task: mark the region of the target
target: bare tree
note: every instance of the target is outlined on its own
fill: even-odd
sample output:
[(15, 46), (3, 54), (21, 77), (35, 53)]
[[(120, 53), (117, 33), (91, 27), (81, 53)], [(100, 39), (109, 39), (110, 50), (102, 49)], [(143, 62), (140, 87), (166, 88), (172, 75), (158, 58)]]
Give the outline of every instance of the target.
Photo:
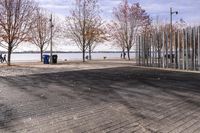
[[(39, 8), (38, 8), (35, 14), (35, 18), (36, 20), (34, 24), (34, 28), (31, 29), (31, 37), (30, 35), (31, 40), (30, 41), (38, 47), (39, 47), (41, 56), (41, 61), (42, 61), (44, 49), (45, 51), (48, 48), (51, 37), (51, 29), (50, 18), (50, 14), (43, 9)], [(58, 37), (59, 30), (59, 26), (58, 23), (57, 24), (54, 18), (53, 23), (53, 32), (52, 37), (54, 38)], [(56, 20), (58, 21), (58, 19)]]
[(1, 46), (7, 49), (8, 53), (8, 59), (7, 64), (10, 65), (11, 65), (11, 53), (12, 53), (14, 49), (16, 49), (19, 44), (24, 41), (28, 41), (29, 39), (28, 35), (30, 32), (32, 28), (32, 26), (34, 22), (34, 18), (33, 13), (35, 10), (37, 6), (36, 5), (32, 0), (0, 0), (0, 29), (2, 29), (0, 40), (2, 41)]
[(125, 42), (123, 37), (123, 33), (122, 29), (119, 24), (113, 21), (111, 23), (107, 25), (107, 29), (110, 35), (111, 40), (115, 40), (113, 42), (113, 44), (122, 50), (122, 54), (124, 60), (125, 58), (125, 53), (126, 47)]
[(66, 20), (67, 22), (67, 35), (71, 40), (75, 42), (78, 47), (79, 47), (83, 54), (83, 62), (85, 62), (85, 53), (88, 48), (92, 44), (97, 41), (100, 36), (93, 34), (99, 34), (99, 32), (95, 32), (97, 28), (98, 30), (101, 25), (101, 20), (100, 13), (97, 0), (76, 0), (76, 4), (75, 9), (72, 10), (71, 15), (69, 18), (68, 16)]
[(50, 27), (49, 18), (47, 16), (46, 12), (40, 9), (37, 9), (35, 16), (36, 21), (35, 24), (34, 28), (31, 29), (31, 42), (37, 46), (38, 47), (39, 47), (41, 55), (41, 62), (42, 60), (43, 52), (48, 46), (48, 44), (50, 40), (50, 29), (51, 31)]
[(128, 58), (130, 61), (130, 51), (133, 46), (136, 42), (136, 36), (138, 35), (142, 28), (143, 28), (147, 25), (150, 24), (150, 19), (149, 15), (147, 15), (146, 11), (142, 9), (138, 2), (134, 4), (130, 5), (129, 5), (127, 0), (123, 0), (123, 2), (119, 4), (120, 5), (116, 8), (114, 8), (114, 10), (113, 15), (114, 13), (116, 23), (120, 25), (119, 27), (119, 31), (122, 32), (122, 38), (124, 41), (125, 46), (128, 54)]
[(103, 24), (100, 20), (96, 22), (95, 22), (93, 26), (94, 27), (90, 29), (89, 33), (87, 33), (87, 39), (89, 40), (87, 45), (88, 45), (89, 56), (89, 60), (91, 60), (91, 54), (92, 52), (96, 47), (99, 43), (103, 43), (104, 41), (108, 40), (106, 30), (103, 25)]

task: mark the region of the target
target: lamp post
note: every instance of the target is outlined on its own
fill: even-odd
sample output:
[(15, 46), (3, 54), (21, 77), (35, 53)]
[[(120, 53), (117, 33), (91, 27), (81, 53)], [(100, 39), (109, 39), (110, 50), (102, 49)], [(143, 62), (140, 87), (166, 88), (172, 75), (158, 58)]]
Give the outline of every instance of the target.
[(172, 7), (171, 9), (170, 7), (170, 63), (172, 64), (173, 63), (172, 52), (173, 51), (172, 46), (172, 20), (173, 14), (176, 14), (177, 16), (178, 12), (179, 11), (173, 11)]
[(53, 35), (53, 30), (52, 32), (54, 25), (52, 23), (52, 15), (51, 13), (50, 24), (51, 31), (50, 40), (50, 64), (53, 64), (52, 52), (52, 48), (53, 46), (52, 47), (53, 43), (53, 39), (52, 41)]

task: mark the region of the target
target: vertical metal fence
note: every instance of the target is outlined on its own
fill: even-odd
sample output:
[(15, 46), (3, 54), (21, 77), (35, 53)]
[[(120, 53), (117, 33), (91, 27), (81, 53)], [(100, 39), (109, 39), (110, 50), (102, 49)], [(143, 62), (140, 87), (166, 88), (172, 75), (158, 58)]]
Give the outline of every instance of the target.
[[(198, 27), (189, 27), (185, 29), (181, 30), (176, 30), (176, 31), (172, 33), (172, 37), (169, 32), (157, 32), (149, 34), (142, 35), (138, 37), (137, 38), (137, 43), (136, 47), (137, 51), (136, 56), (136, 61), (137, 65), (142, 66), (152, 67), (169, 68), (179, 69), (186, 70), (190, 70), (199, 71), (200, 69), (200, 26)], [(169, 42), (172, 40), (172, 43)]]

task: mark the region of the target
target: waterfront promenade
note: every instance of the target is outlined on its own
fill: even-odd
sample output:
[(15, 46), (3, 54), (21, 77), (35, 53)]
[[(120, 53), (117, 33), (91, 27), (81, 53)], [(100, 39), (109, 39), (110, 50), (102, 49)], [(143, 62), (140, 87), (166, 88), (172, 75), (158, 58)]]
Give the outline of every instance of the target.
[(139, 133), (200, 133), (200, 74), (196, 73), (166, 71), (155, 69), (151, 69), (135, 67), (133, 62), (122, 61), (93, 61), (88, 63), (74, 62), (68, 62), (56, 65), (45, 65), (38, 63), (20, 64), (10, 67), (0, 66), (0, 133), (7, 133), (13, 132), (22, 133), (54, 133), (58, 132), (69, 133), (100, 133), (111, 132), (116, 133), (121, 132), (130, 133), (134, 132)]

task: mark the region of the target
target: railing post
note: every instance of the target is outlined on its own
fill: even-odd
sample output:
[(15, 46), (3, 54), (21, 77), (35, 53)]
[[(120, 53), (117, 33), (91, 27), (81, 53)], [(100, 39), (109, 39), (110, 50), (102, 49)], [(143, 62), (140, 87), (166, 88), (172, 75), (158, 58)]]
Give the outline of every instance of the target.
[(139, 52), (138, 50), (139, 54), (139, 66), (141, 66), (141, 59), (140, 54), (141, 50), (140, 52), (141, 40), (141, 36), (139, 36)]
[(185, 70), (185, 56), (186, 58), (185, 54), (185, 50), (186, 38), (186, 34), (184, 29), (183, 31), (183, 40), (182, 38), (183, 44), (183, 64), (182, 62), (183, 66), (183, 70)]
[(200, 25), (198, 28), (198, 34), (197, 32), (198, 36), (198, 68), (199, 70), (200, 62)]
[(196, 45), (195, 47), (196, 43), (196, 35), (195, 31), (196, 33), (196, 28), (194, 26), (193, 31), (193, 53), (194, 51), (193, 56), (194, 59), (193, 60), (193, 65), (194, 65), (193, 69), (196, 70)]
[(150, 56), (149, 54), (150, 58), (150, 68), (152, 65), (152, 34), (150, 34), (150, 54), (149, 52)]
[(189, 60), (188, 55), (188, 47), (189, 33), (187, 28), (186, 33), (186, 70), (190, 69), (189, 68), (189, 63), (188, 65)]
[(168, 68), (169, 67), (168, 64), (168, 39), (169, 41), (168, 37), (168, 33), (167, 31), (165, 37), (166, 35), (166, 67)]
[(180, 57), (181, 50), (180, 43), (180, 31), (178, 31), (177, 36), (178, 50), (178, 69), (180, 69), (180, 62), (181, 64)]
[(162, 60), (163, 68), (165, 68), (165, 33), (163, 31), (162, 36), (162, 56), (163, 56)]

